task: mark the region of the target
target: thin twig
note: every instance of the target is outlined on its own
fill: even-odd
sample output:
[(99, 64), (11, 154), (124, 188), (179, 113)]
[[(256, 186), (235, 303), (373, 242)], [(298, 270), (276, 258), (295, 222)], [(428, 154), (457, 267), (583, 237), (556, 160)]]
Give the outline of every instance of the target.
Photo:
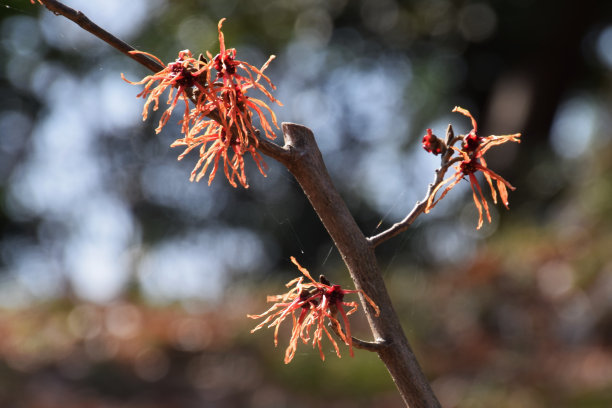
[[(383, 348), (388, 347), (390, 343), (385, 340), (381, 340), (374, 342), (370, 342), (358, 339), (352, 336), (351, 335), (351, 339), (353, 347), (364, 350), (374, 352), (380, 352)], [(332, 330), (335, 335), (341, 340), (345, 338), (341, 332), (339, 325), (334, 325), (331, 321), (328, 325)]]
[(376, 235), (367, 238), (368, 242), (374, 247), (407, 230), (421, 213), (425, 212), (429, 198), (439, 184), (443, 182), (445, 174), (450, 166), (463, 159), (460, 157), (451, 158), (453, 154), (451, 147), (455, 142), (461, 139), (456, 137), (450, 124), (447, 129), (446, 139), (447, 147), (441, 157), (441, 165), (436, 171), (436, 175), (434, 181), (429, 185), (425, 198), (416, 203), (414, 207), (406, 217), (401, 221), (393, 225), (386, 230)]
[(143, 54), (129, 54), (136, 49), (114, 36), (93, 22), (82, 12), (71, 8), (55, 0), (41, 0), (44, 6), (56, 15), (61, 15), (69, 19), (77, 24), (84, 29), (134, 60), (156, 73), (165, 68), (157, 62)]

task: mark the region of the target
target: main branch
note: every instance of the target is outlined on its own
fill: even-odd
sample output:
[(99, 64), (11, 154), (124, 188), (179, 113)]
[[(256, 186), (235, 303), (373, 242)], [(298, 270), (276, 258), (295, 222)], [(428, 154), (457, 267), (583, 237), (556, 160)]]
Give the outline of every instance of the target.
[(374, 312), (367, 302), (361, 299), (370, 326), (377, 343), (384, 342), (388, 345), (376, 351), (389, 371), (405, 403), (411, 408), (432, 407), (440, 406), (428, 383), (406, 338), (389, 296), (374, 253), (374, 248), (364, 236), (332, 182), (312, 133), (308, 128), (296, 124), (282, 123), (285, 142), (285, 149), (291, 152), (290, 159), (283, 163), (296, 178), (333, 240), (350, 272), (357, 289), (366, 292), (380, 308), (380, 317), (375, 317)]

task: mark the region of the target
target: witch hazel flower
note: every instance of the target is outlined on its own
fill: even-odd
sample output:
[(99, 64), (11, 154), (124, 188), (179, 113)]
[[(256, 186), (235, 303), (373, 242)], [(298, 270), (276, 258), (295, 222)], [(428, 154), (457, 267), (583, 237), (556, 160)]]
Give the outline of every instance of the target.
[(212, 61), (213, 67), (217, 73), (217, 79), (221, 80), (223, 85), (218, 90), (225, 106), (228, 108), (225, 114), (229, 119), (231, 123), (236, 125), (240, 137), (246, 137), (253, 131), (251, 116), (252, 112), (256, 113), (266, 136), (271, 139), (275, 139), (272, 127), (262, 109), (270, 115), (273, 125), (278, 129), (275, 113), (262, 100), (245, 95), (251, 89), (256, 89), (262, 92), (270, 101), (282, 106), (281, 102), (274, 98), (270, 92), (259, 80), (263, 79), (272, 90), (277, 89), (270, 79), (263, 73), (276, 55), (271, 55), (260, 69), (246, 62), (236, 59), (236, 48), (226, 48), (222, 27), (225, 17), (218, 22), (218, 31), (220, 47), (219, 53), (214, 58), (210, 52), (206, 53)]
[[(342, 357), (337, 343), (328, 329), (329, 324), (333, 330), (349, 348), (349, 355), (354, 356), (352, 339), (348, 317), (358, 309), (358, 302), (344, 302), (345, 294), (361, 293), (369, 304), (374, 308), (377, 317), (380, 312), (378, 306), (363, 291), (342, 289), (340, 285), (332, 285), (322, 274), (319, 281), (315, 281), (307, 270), (300, 265), (295, 258), (291, 257), (292, 261), (304, 276), (294, 279), (287, 284), (289, 291), (284, 294), (267, 297), (268, 302), (274, 302), (273, 306), (263, 313), (258, 315), (248, 315), (249, 318), (257, 319), (264, 318), (251, 332), (252, 333), (265, 326), (269, 328), (274, 327), (274, 345), (278, 346), (278, 334), (281, 323), (290, 318), (292, 322), (291, 336), (285, 354), (284, 362), (288, 364), (294, 357), (299, 341), (307, 345), (310, 341), (313, 347), (318, 346), (321, 359), (325, 360), (322, 343), (323, 333), (329, 339), (335, 350), (338, 357)], [(338, 313), (342, 322), (338, 319)]]
[(167, 102), (168, 106), (161, 118), (155, 133), (159, 133), (166, 124), (172, 113), (179, 99), (183, 99), (185, 103), (185, 108), (182, 131), (183, 133), (187, 132), (190, 121), (184, 119), (190, 116), (190, 107), (189, 102), (192, 90), (195, 86), (201, 92), (201, 96), (210, 94), (206, 87), (207, 79), (210, 75), (210, 65), (201, 59), (195, 59), (189, 50), (184, 50), (179, 52), (177, 59), (166, 66), (161, 60), (152, 54), (140, 51), (131, 51), (131, 53), (143, 54), (157, 61), (164, 69), (152, 75), (148, 75), (140, 81), (134, 82), (128, 80), (121, 74), (122, 78), (127, 82), (134, 85), (145, 84), (143, 91), (136, 96), (146, 99), (142, 114), (143, 121), (147, 119), (150, 105), (153, 102), (153, 112), (159, 108), (159, 99), (165, 91), (169, 90)]
[[(154, 111), (158, 109), (160, 96), (168, 90), (167, 109), (163, 114), (156, 130), (158, 134), (166, 124), (179, 100), (185, 100), (185, 110), (179, 123), (184, 136), (172, 143), (172, 147), (184, 146), (185, 150), (178, 156), (179, 161), (193, 150), (198, 151), (200, 157), (191, 174), (190, 180), (200, 181), (210, 169), (208, 184), (215, 178), (218, 168), (222, 167), (230, 185), (248, 187), (245, 171), (244, 154), (250, 154), (263, 176), (268, 167), (257, 150), (259, 132), (252, 121), (257, 117), (264, 134), (269, 139), (275, 139), (273, 127), (279, 128), (274, 111), (262, 100), (246, 94), (251, 90), (258, 90), (272, 102), (282, 105), (267, 88), (276, 89), (270, 79), (263, 73), (275, 56), (271, 56), (260, 69), (236, 58), (236, 49), (226, 49), (222, 26), (225, 19), (221, 19), (218, 24), (220, 51), (215, 57), (207, 51), (208, 60), (201, 56), (196, 59), (189, 50), (180, 51), (177, 59), (166, 66), (156, 57), (148, 53), (135, 51), (157, 60), (165, 69), (136, 82), (126, 81), (132, 84), (144, 84), (145, 88), (138, 96), (146, 99), (142, 114), (145, 121), (152, 103)], [(190, 102), (194, 103), (194, 107), (190, 109)]]
[(200, 158), (191, 173), (190, 181), (200, 181), (209, 169), (208, 185), (211, 184), (219, 167), (220, 161), (222, 162), (223, 170), (230, 185), (237, 187), (237, 181), (244, 187), (248, 187), (245, 171), (244, 153), (249, 153), (255, 162), (261, 174), (265, 176), (267, 165), (253, 144), (242, 145), (240, 139), (228, 137), (228, 129), (214, 120), (199, 121), (192, 129), (187, 136), (172, 143), (171, 147), (185, 146), (185, 150), (179, 155), (178, 160), (182, 160), (193, 149), (199, 148)]
[[(484, 194), (476, 176), (477, 171), (482, 173), (490, 189), (493, 202), (497, 203), (498, 192), (503, 205), (509, 209), (508, 190), (516, 190), (509, 182), (489, 168), (483, 156), (490, 148), (509, 142), (515, 142), (520, 143), (520, 133), (499, 136), (495, 135), (483, 137), (477, 134), (477, 122), (468, 110), (457, 106), (451, 111), (460, 113), (469, 118), (472, 124), (472, 128), (468, 134), (449, 141), (449, 146), (433, 135), (429, 128), (423, 140), (423, 146), (426, 151), (436, 154), (449, 148), (459, 156), (453, 158), (447, 157), (449, 162), (456, 162), (454, 174), (436, 185), (429, 196), (424, 212), (428, 213), (449, 191), (463, 179), (468, 178), (473, 194), (473, 199), (479, 214), (477, 229), (481, 228), (483, 224), (483, 215), (485, 215), (489, 223), (491, 222), (490, 210)], [(437, 142), (443, 145), (438, 152), (433, 146), (438, 146)], [(453, 145), (458, 141), (462, 142), (460, 149)], [(445, 187), (440, 195), (436, 200), (436, 194)]]

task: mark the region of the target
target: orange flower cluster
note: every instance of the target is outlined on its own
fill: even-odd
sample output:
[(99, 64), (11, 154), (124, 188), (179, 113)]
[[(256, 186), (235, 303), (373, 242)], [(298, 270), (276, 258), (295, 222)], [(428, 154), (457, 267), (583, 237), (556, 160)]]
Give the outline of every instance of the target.
[[(271, 101), (282, 105), (260, 81), (264, 80), (270, 89), (276, 88), (263, 72), (276, 56), (271, 56), (265, 64), (259, 69), (245, 62), (236, 59), (236, 49), (226, 49), (221, 26), (226, 19), (221, 19), (218, 24), (220, 51), (215, 57), (207, 51), (208, 60), (202, 56), (196, 59), (189, 50), (180, 51), (176, 60), (166, 66), (156, 57), (150, 54), (138, 51), (131, 52), (144, 54), (160, 63), (164, 69), (137, 82), (126, 81), (132, 84), (145, 84), (144, 90), (137, 96), (146, 99), (142, 115), (145, 121), (152, 103), (154, 112), (159, 106), (159, 99), (165, 91), (169, 90), (167, 102), (168, 107), (162, 116), (155, 132), (159, 133), (166, 124), (179, 100), (185, 101), (185, 109), (180, 124), (184, 136), (172, 143), (171, 147), (184, 146), (186, 150), (178, 156), (179, 161), (192, 150), (199, 148), (200, 158), (191, 174), (190, 180), (200, 181), (210, 168), (208, 183), (211, 184), (222, 160), (225, 175), (232, 186), (237, 187), (237, 182), (248, 188), (244, 167), (244, 153), (250, 153), (264, 177), (266, 165), (256, 149), (258, 131), (254, 128), (253, 120), (256, 115), (267, 139), (275, 139), (272, 126), (278, 128), (275, 114), (264, 101), (246, 95), (250, 89), (260, 90)], [(195, 108), (190, 108), (189, 101), (195, 102)], [(271, 120), (267, 119), (265, 112), (270, 115)]]
[[(423, 147), (429, 152), (437, 154), (449, 147), (460, 155), (461, 160), (455, 167), (456, 171), (453, 175), (436, 186), (429, 197), (425, 211), (427, 213), (456, 185), (465, 177), (469, 178), (475, 204), (479, 213), (479, 219), (477, 229), (480, 229), (483, 223), (483, 210), (490, 224), (491, 218), (488, 205), (475, 173), (480, 171), (489, 185), (493, 202), (497, 203), (497, 190), (504, 206), (508, 209), (508, 194), (507, 189), (516, 190), (513, 186), (501, 176), (489, 169), (483, 155), (492, 147), (508, 142), (515, 142), (520, 143), (520, 133), (500, 136), (491, 135), (483, 138), (477, 134), (477, 122), (468, 110), (457, 106), (451, 112), (458, 112), (471, 119), (473, 129), (468, 134), (461, 137), (462, 144), (460, 149), (454, 146), (452, 140), (450, 146), (445, 146), (443, 141), (437, 138), (429, 129), (423, 140)], [(438, 191), (445, 185), (447, 186), (436, 200), (435, 197)], [(444, 145), (443, 149), (433, 148), (440, 145)], [(495, 187), (493, 181), (495, 179)]]
[[(268, 296), (267, 301), (276, 303), (264, 313), (257, 315), (247, 315), (250, 319), (266, 318), (250, 332), (253, 333), (266, 325), (270, 328), (274, 327), (274, 345), (278, 345), (278, 333), (280, 325), (286, 318), (291, 317), (293, 324), (289, 345), (286, 350), (284, 362), (288, 363), (293, 359), (300, 338), (305, 345), (312, 340), (313, 347), (318, 346), (321, 359), (325, 360), (321, 342), (324, 333), (332, 343), (337, 355), (341, 357), (339, 347), (326, 326), (327, 321), (334, 326), (334, 330), (349, 347), (350, 356), (354, 356), (348, 315), (354, 314), (358, 307), (357, 302), (344, 302), (344, 294), (361, 293), (369, 304), (375, 309), (377, 317), (380, 312), (378, 306), (361, 290), (343, 290), (340, 285), (332, 285), (324, 276), (320, 276), (320, 282), (315, 281), (307, 270), (300, 265), (292, 256), (291, 260), (308, 280), (305, 282), (303, 277), (296, 278), (285, 285), (291, 289), (283, 295)], [(344, 325), (344, 332), (337, 317), (339, 311)], [(347, 312), (344, 306), (351, 307)], [(296, 311), (299, 311), (299, 317), (295, 316)], [(313, 327), (315, 332), (311, 334)]]

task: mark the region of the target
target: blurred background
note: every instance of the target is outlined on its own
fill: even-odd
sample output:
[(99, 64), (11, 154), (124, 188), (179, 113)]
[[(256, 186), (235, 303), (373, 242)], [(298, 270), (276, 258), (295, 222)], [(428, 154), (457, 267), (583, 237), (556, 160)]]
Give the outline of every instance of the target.
[[(522, 144), (495, 148), (487, 156), (488, 165), (518, 188), (510, 196), (510, 211), (494, 206), (492, 223), (476, 231), (477, 216), (467, 181), (460, 184), (428, 215), (420, 217), (411, 230), (377, 248), (381, 265), (408, 337), (441, 402), (447, 407), (612, 407), (612, 3), (607, 1), (557, 2), (535, 1), (247, 0), (65, 0), (115, 35), (169, 63), (183, 49), (218, 52), (216, 21), (225, 16), (225, 43), (238, 49), (238, 58), (260, 66), (270, 54), (278, 55), (267, 72), (278, 87), (276, 95), (285, 105), (275, 108), (279, 120), (304, 124), (314, 131), (332, 177), (366, 235), (373, 235), (403, 217), (424, 194), (439, 160), (419, 147), (426, 127), (441, 136), (450, 122), (459, 134), (472, 128), (467, 118), (450, 112), (456, 104), (468, 109), (478, 118), (480, 135), (522, 132)], [(327, 361), (320, 362), (317, 351), (303, 345), (290, 366), (282, 364), (286, 335), (274, 350), (271, 330), (248, 333), (256, 323), (245, 314), (264, 312), (266, 295), (284, 292), (284, 283), (298, 275), (288, 258), (293, 255), (315, 275), (325, 273), (332, 281), (353, 286), (332, 243), (291, 174), (270, 159), (267, 179), (250, 166), (248, 190), (231, 188), (220, 173), (211, 186), (187, 181), (196, 155), (179, 162), (169, 145), (179, 137), (178, 115), (156, 136), (157, 115), (142, 123), (140, 89), (121, 80), (120, 73), (135, 81), (150, 73), (71, 22), (25, 0), (0, 0), (0, 407), (398, 407), (402, 404), (388, 375), (375, 355), (357, 350), (353, 360), (344, 346), (340, 360), (326, 343)], [(357, 336), (370, 337), (363, 320), (353, 318)]]

